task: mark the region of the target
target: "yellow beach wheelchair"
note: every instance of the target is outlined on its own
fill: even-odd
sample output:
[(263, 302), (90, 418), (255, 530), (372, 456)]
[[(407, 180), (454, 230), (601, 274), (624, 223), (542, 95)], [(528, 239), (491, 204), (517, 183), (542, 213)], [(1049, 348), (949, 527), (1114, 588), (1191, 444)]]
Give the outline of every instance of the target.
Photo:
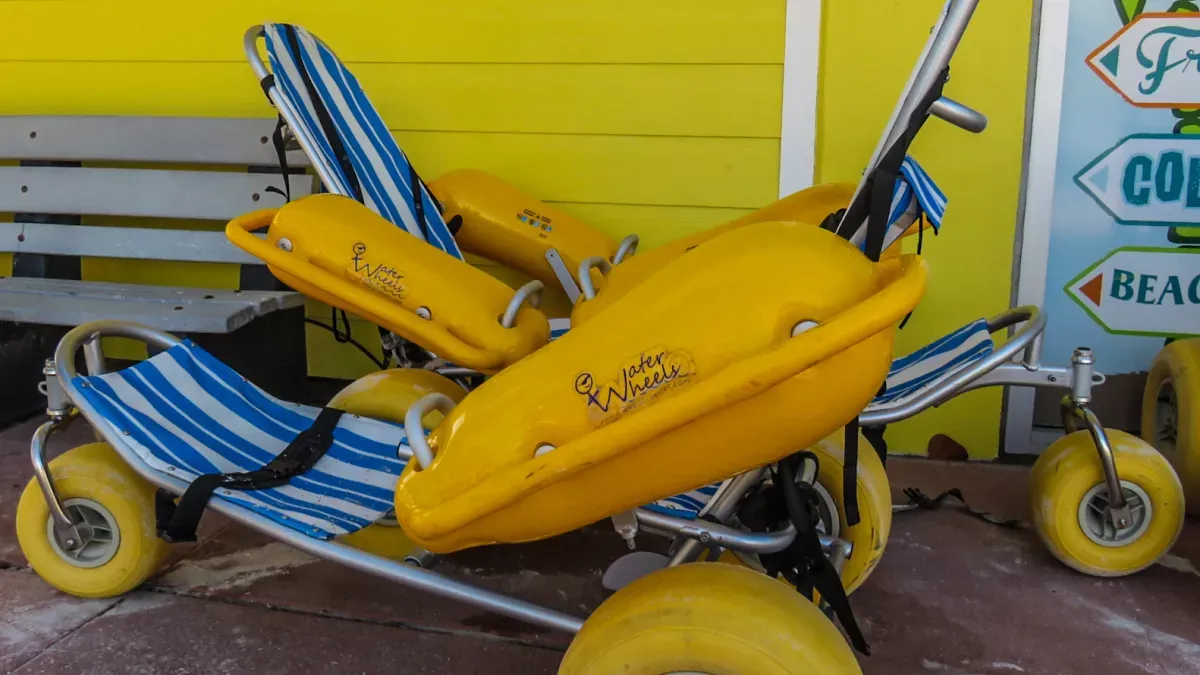
[[(535, 307), (540, 278), (515, 291), (464, 263), (452, 225), (402, 155), (342, 142), (349, 136), (315, 133), (331, 112), (301, 90), (286, 119), (300, 145), (324, 142), (328, 147), (306, 148), (331, 192), (238, 218), (226, 228), (231, 241), (265, 261), (275, 275), (307, 294), (363, 316), (454, 363), (376, 373), (352, 385), (321, 409), (275, 399), (191, 342), (129, 322), (103, 321), (80, 326), (64, 336), (45, 372), (49, 417), (30, 447), (35, 474), (18, 507), (18, 535), (31, 567), (49, 583), (76, 596), (107, 597), (130, 590), (153, 575), (170, 542), (191, 541), (208, 508), (310, 554), (513, 618), (576, 635), (559, 673), (860, 673), (855, 656), (821, 608), (834, 613), (856, 649), (869, 651), (845, 596), (866, 578), (882, 553), (890, 521), (885, 474), (878, 456), (857, 457), (856, 425), (871, 429), (916, 413), (967, 389), (992, 384), (1072, 383), (1066, 411), (1089, 430), (1067, 436), (1048, 471), (1035, 470), (1040, 492), (1062, 498), (1047, 514), (1071, 513), (1119, 536), (1139, 527), (1131, 541), (1172, 541), (1174, 495), (1150, 488), (1153, 511), (1121, 497), (1126, 482), (1144, 487), (1157, 468), (1125, 472), (1135, 441), (1104, 432), (1086, 406), (1093, 381), (1090, 354), (1079, 352), (1072, 370), (1038, 367), (1043, 313), (1024, 307), (966, 327), (909, 357), (892, 362), (894, 330), (925, 293), (927, 270), (920, 256), (884, 253), (909, 227), (892, 217), (907, 148), (929, 114), (978, 130), (981, 116), (940, 96), (948, 65), (977, 0), (950, 0), (865, 174), (841, 213), (808, 220), (746, 222), (697, 238), (553, 342), (547, 317)], [(631, 544), (642, 531), (674, 538), (664, 569), (633, 575), (587, 620), (422, 568), (429, 556), (483, 545), (541, 540), (607, 518)], [(282, 113), (290, 104), (281, 91), (304, 79), (352, 81), (314, 40), (288, 28), (270, 27), (288, 49), (271, 53), (273, 72), (297, 71), (268, 88)], [(45, 463), (46, 439), (81, 415), (104, 438)], [(143, 341), (154, 357), (110, 373), (97, 346), (107, 335)], [(1056, 554), (1080, 556), (1066, 520), (1041, 527)], [(446, 378), (458, 368), (490, 375), (470, 392)], [(820, 594), (821, 606), (757, 570)], [(1019, 325), (1021, 330), (997, 348), (989, 334)], [(728, 551), (743, 565), (696, 562)], [(358, 130), (378, 136), (369, 116), (358, 116)], [(359, 161), (376, 171), (338, 171)], [(845, 448), (830, 437), (849, 426)], [(396, 542), (394, 551), (377, 548), (385, 536)], [(813, 193), (841, 200), (835, 188)], [(1065, 474), (1082, 477), (1060, 490)], [(75, 370), (83, 350), (88, 373)], [(522, 252), (513, 265), (535, 260)]]

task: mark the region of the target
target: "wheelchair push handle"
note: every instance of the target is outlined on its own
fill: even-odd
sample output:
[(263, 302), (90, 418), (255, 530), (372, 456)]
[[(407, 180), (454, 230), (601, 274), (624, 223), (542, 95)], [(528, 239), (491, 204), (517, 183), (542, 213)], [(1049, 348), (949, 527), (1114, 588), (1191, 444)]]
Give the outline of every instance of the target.
[(963, 104), (943, 96), (937, 100), (930, 106), (929, 113), (968, 132), (977, 134), (982, 132), (986, 129), (988, 121), (985, 115)]

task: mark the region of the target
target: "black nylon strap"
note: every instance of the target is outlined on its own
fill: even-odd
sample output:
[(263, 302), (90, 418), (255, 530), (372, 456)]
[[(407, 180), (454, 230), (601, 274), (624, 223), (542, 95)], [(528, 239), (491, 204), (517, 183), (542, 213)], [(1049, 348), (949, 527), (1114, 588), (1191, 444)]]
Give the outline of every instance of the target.
[[(286, 127), (286, 123), (281, 114), (278, 118), (275, 129), (271, 137), (276, 153), (284, 185), (283, 195), (288, 202), (291, 202), (290, 191), (290, 179), (289, 168), (286, 153), (286, 147), (283, 135), (283, 131)], [(270, 191), (279, 192), (274, 186), (269, 186), (266, 191)]]
[(304, 57), (295, 26), (285, 23), (284, 30), (290, 51), (313, 106), (319, 124), (328, 139), (336, 159), (350, 185), (352, 196), (360, 203), (364, 201), (360, 184), (341, 137), (310, 76), (304, 62)]
[(789, 548), (794, 555), (793, 560), (802, 563), (784, 569), (784, 577), (799, 589), (810, 588), (815, 589), (834, 612), (855, 649), (866, 655), (870, 655), (870, 648), (856, 620), (838, 572), (829, 561), (821, 547), (816, 525), (820, 520), (818, 505), (820, 499), (812, 486), (804, 482), (797, 482), (796, 464), (800, 461), (798, 457), (792, 456), (781, 461), (778, 466), (786, 507), (798, 535)]
[(975, 517), (997, 526), (1012, 529), (1019, 528), (1022, 522), (1018, 519), (1004, 519), (989, 513), (972, 508), (965, 499), (961, 491), (957, 488), (950, 489), (933, 498), (929, 497), (918, 488), (905, 488), (904, 493), (909, 499), (909, 507), (930, 510), (937, 509), (943, 506), (945, 501), (952, 498), (960, 502), (964, 511)]
[(887, 442), (884, 437), (887, 425), (878, 425), (880, 426), (861, 427), (860, 429), (862, 434), (867, 440), (878, 455), (882, 463), (886, 466), (888, 450)]
[(423, 197), (424, 191), (424, 185), (411, 161), (409, 161), (409, 181), (413, 192), (414, 214), (419, 228), (423, 236), (427, 241), (429, 238), (429, 227), (425, 216), (424, 201)]
[(879, 261), (888, 227), (888, 220), (891, 208), (892, 193), (902, 164), (910, 146), (926, 120), (930, 106), (941, 97), (949, 72), (947, 67), (940, 75), (935, 84), (917, 107), (902, 134), (890, 148), (886, 148), (864, 186), (865, 198), (856, 200), (849, 207), (845, 218), (841, 222), (846, 226), (836, 231), (843, 238), (850, 239), (859, 224), (866, 220), (867, 226), (864, 252), (871, 261)]
[(860, 522), (860, 516), (857, 497), (857, 477), (859, 444), (858, 439), (859, 424), (856, 418), (845, 426), (843, 473), (843, 506), (848, 527), (853, 527)]
[(156, 524), (159, 536), (169, 543), (196, 541), (196, 529), (213, 493), (218, 489), (245, 491), (266, 489), (285, 485), (294, 477), (310, 470), (328, 450), (333, 441), (333, 431), (344, 411), (334, 408), (323, 408), (309, 428), (302, 432), (278, 455), (262, 468), (255, 471), (225, 474), (204, 474), (193, 481), (176, 503), (172, 494), (164, 489), (156, 492)]

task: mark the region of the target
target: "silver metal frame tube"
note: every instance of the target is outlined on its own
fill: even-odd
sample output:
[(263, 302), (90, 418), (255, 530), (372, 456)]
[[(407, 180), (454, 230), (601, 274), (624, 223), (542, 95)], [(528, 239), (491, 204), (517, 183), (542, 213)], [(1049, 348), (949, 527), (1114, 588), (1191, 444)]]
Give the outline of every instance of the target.
[(609, 261), (601, 256), (592, 256), (583, 260), (580, 264), (578, 273), (581, 292), (585, 300), (592, 300), (596, 295), (595, 286), (590, 275), (590, 271), (594, 268), (598, 268), (602, 274), (606, 274), (611, 271), (613, 265)]
[[(333, 169), (316, 149), (317, 143), (306, 126), (300, 121), (300, 117), (287, 99), (280, 94), (277, 85), (269, 88), (266, 93), (269, 99), (285, 122), (302, 150), (309, 160), (326, 189), (331, 193), (343, 196), (352, 197), (337, 188)], [(268, 66), (263, 60), (259, 51), (257, 42), (259, 38), (265, 36), (264, 25), (255, 25), (248, 29), (243, 38), (243, 49), (252, 69), (260, 81), (272, 74)], [(424, 241), (425, 235), (419, 230), (409, 233)]]
[[(934, 28), (915, 69), (875, 149), (851, 201), (851, 206), (860, 199), (867, 180), (886, 149), (892, 146), (907, 126), (918, 106), (935, 84), (936, 80), (948, 65), (957, 48), (980, 0), (949, 0)], [(838, 227), (839, 232), (846, 226), (857, 228), (854, 236), (849, 239), (854, 243), (860, 243), (865, 233), (860, 223), (847, 223), (843, 220)]]
[[(331, 541), (314, 539), (266, 518), (250, 510), (222, 500), (214, 500), (209, 508), (231, 519), (314, 556), (335, 562), (443, 597), (457, 600), (532, 624), (570, 633), (577, 633), (584, 622), (578, 617), (447, 577), (431, 571), (380, 557)], [(151, 484), (180, 495), (188, 488), (187, 482), (150, 469), (125, 442), (123, 435), (109, 424), (82, 394), (75, 380), (74, 357), (83, 342), (94, 336), (117, 336), (133, 338), (166, 349), (181, 343), (176, 337), (149, 327), (122, 321), (102, 321), (83, 325), (67, 333), (55, 351), (55, 362), (65, 391), (77, 407), (128, 465)]]
[(977, 134), (983, 132), (988, 124), (987, 118), (981, 113), (972, 109), (965, 105), (943, 96), (932, 104), (929, 110), (930, 114), (969, 132)]
[(697, 540), (704, 546), (716, 546), (742, 552), (762, 554), (778, 552), (786, 548), (793, 542), (797, 533), (790, 522), (784, 530), (763, 533), (745, 531), (706, 521), (679, 518), (641, 508), (633, 510), (639, 524), (656, 530)]
[(540, 305), (542, 292), (544, 285), (541, 281), (532, 280), (517, 289), (500, 319), (501, 326), (508, 329), (513, 327), (520, 307), (528, 300), (531, 306), (536, 308)]
[(69, 424), (72, 418), (69, 414), (61, 417), (53, 418), (42, 424), (37, 428), (31, 441), (30, 449), (31, 461), (36, 479), (49, 508), (51, 516), (55, 523), (56, 528), (69, 529), (74, 529), (74, 524), (66, 514), (58, 497), (53, 478), (47, 468), (45, 449), (49, 438), (53, 433)]
[[(1011, 361), (1018, 353), (1024, 351), (1044, 330), (1047, 321), (1044, 312), (1032, 305), (1011, 309), (988, 321), (989, 331), (994, 326), (999, 330), (1023, 321), (1025, 325), (1002, 346), (987, 357), (957, 372), (940, 384), (927, 390), (920, 395), (900, 405), (864, 412), (859, 416), (859, 423), (864, 426), (876, 426), (906, 419), (928, 408), (939, 404), (959, 393), (969, 389), (971, 385), (990, 372)], [(1004, 382), (988, 381), (988, 385), (1004, 384)]]
[[(727, 487), (715, 496), (706, 513), (722, 524), (728, 519), (749, 490), (763, 480), (767, 468), (761, 467), (744, 473), (734, 478)], [(672, 566), (695, 561), (702, 555), (706, 545), (693, 538), (684, 537), (684, 541), (679, 543), (668, 564)]]
[(1083, 403), (1078, 402), (1069, 395), (1062, 399), (1060, 409), (1065, 430), (1069, 434), (1078, 431), (1078, 420), (1083, 420), (1096, 448), (1102, 467), (1109, 494), (1108, 512), (1117, 528), (1127, 528), (1133, 520), (1125, 499), (1115, 461), (1115, 456), (1105, 430), (1093, 412)]

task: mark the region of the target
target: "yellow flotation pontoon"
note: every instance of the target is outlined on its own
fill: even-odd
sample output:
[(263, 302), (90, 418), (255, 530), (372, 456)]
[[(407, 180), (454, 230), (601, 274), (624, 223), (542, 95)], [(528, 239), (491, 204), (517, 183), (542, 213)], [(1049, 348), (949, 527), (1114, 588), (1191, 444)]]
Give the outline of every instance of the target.
[[(463, 366), (487, 373), (497, 372), (547, 343), (550, 330), (546, 317), (525, 301), (536, 303), (538, 285), (526, 287), (527, 294), (517, 293), (501, 282), (461, 260), (432, 248), (349, 198), (332, 195), (317, 195), (290, 203), (282, 208), (255, 212), (234, 220), (226, 230), (231, 242), (264, 261), (275, 276), (302, 293), (365, 318)], [(265, 240), (252, 235), (251, 231), (270, 225)]]
[(916, 256), (877, 265), (834, 234), (805, 224), (765, 223), (739, 228), (693, 250), (624, 296), (607, 312), (487, 381), (453, 409), (429, 436), (431, 464), (411, 463), (397, 486), (396, 512), (408, 535), (433, 551), (447, 551), (486, 543), (527, 541), (557, 534), (658, 499), (774, 461), (818, 441), (856, 415), (879, 389), (891, 360), (894, 326), (918, 303), (925, 286), (925, 266)]

